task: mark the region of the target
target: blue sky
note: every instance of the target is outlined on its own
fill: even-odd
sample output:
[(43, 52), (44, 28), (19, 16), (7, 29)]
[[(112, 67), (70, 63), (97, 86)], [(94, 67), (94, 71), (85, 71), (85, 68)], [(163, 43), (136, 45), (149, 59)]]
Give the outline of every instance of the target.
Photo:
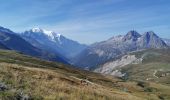
[(141, 33), (152, 30), (160, 36), (164, 38), (170, 38), (170, 0), (1, 0), (0, 5), (0, 25), (11, 29), (16, 32), (21, 32), (30, 29), (34, 27), (38, 27), (43, 28), (48, 30), (52, 30), (58, 33), (60, 33), (67, 37), (80, 42), (88, 44), (93, 43), (99, 41), (105, 40), (113, 36), (121, 34), (126, 34), (130, 30), (134, 29)]

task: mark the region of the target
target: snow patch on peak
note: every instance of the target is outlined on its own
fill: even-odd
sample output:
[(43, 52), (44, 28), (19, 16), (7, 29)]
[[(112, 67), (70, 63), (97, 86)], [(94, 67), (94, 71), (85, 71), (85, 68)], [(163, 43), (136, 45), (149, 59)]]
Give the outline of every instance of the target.
[(45, 35), (52, 36), (52, 35), (54, 32), (53, 31), (49, 31), (44, 29), (38, 28), (34, 28), (30, 30), (33, 32), (37, 33), (41, 32), (39, 33), (44, 33)]
[(43, 32), (43, 30), (39, 28), (34, 28), (30, 30), (33, 32)]
[(44, 33), (49, 36), (52, 36), (53, 31), (43, 30), (43, 34)]
[(62, 44), (61, 40), (60, 36), (61, 38), (61, 34), (58, 34), (57, 32), (56, 36), (58, 40), (59, 43)]
[(52, 31), (44, 30), (43, 29), (43, 33), (44, 33), (50, 38), (51, 38), (52, 41), (55, 41), (57, 37), (58, 42), (61, 44), (62, 44), (60, 37), (61, 37), (61, 34), (56, 33)]
[(61, 34), (57, 34), (57, 37), (60, 38)]
[(61, 34), (58, 34), (56, 35), (58, 40), (61, 45), (62, 43), (60, 38), (61, 36)]
[(60, 38), (61, 36), (61, 34), (56, 33), (52, 31), (47, 30), (39, 28), (34, 28), (30, 30), (35, 33), (42, 33), (47, 36), (48, 36), (48, 38), (52, 41), (56, 42), (56, 38), (61, 45), (62, 43)]

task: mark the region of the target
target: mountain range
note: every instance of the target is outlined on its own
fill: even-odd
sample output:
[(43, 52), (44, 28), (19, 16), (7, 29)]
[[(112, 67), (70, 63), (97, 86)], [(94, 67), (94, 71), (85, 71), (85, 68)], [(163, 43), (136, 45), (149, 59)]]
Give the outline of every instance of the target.
[(79, 53), (81, 53), (79, 52), (86, 48), (86, 45), (81, 44), (75, 41), (69, 39), (58, 33), (52, 31), (48, 31), (43, 29), (38, 28), (34, 28), (28, 31), (24, 31), (26, 32), (21, 33), (21, 37), (25, 39), (28, 42), (34, 46), (38, 48), (40, 48), (49, 52), (60, 54), (64, 57), (68, 59), (72, 58), (73, 57)]
[(102, 64), (103, 64), (120, 56), (122, 56), (130, 52), (132, 52), (151, 48), (160, 49), (169, 48), (169, 43), (170, 43), (168, 39), (163, 39), (158, 36), (152, 31), (146, 32), (140, 35), (137, 31), (133, 30), (124, 35), (121, 35), (115, 36), (105, 41), (95, 43), (91, 45), (89, 45), (81, 44), (73, 40), (69, 39), (62, 35), (58, 33), (39, 28), (34, 28), (21, 33), (17, 33), (12, 31), (9, 29), (2, 27), (0, 27), (0, 48), (2, 49), (6, 49), (15, 50), (22, 53), (33, 56), (52, 61), (58, 61), (67, 64), (71, 64), (77, 67), (84, 69), (93, 70), (97, 68)]
[(127, 78), (131, 80), (139, 80), (150, 81), (165, 84), (169, 84), (170, 82), (169, 80), (170, 76), (170, 49), (146, 49), (148, 50), (144, 50), (130, 53), (126, 55), (120, 57), (115, 60), (112, 60), (102, 65), (96, 69), (95, 68), (95, 72), (112, 75), (115, 76), (125, 78)]
[(67, 61), (65, 59), (64, 60), (62, 56), (48, 52), (42, 49), (36, 47), (31, 44), (21, 37), (21, 36), (14, 32), (8, 29), (1, 27), (0, 28), (0, 38), (1, 48), (4, 49), (8, 49), (13, 50), (29, 55), (37, 57), (44, 59), (53, 61), (57, 61), (65, 63), (67, 63)]
[(158, 36), (152, 31), (146, 32), (143, 34), (142, 35), (137, 32), (133, 30), (134, 31), (130, 31), (125, 35), (119, 35), (111, 38), (105, 41), (99, 42), (91, 45), (80, 53), (76, 58), (78, 58), (74, 61), (76, 65), (86, 69), (93, 69), (99, 65), (104, 63), (108, 61), (121, 55), (124, 55), (129, 52), (135, 51), (152, 48), (159, 49), (168, 48), (168, 45)]
[(81, 44), (55, 32), (38, 28), (34, 28), (21, 33), (14, 32), (6, 28), (0, 27), (0, 99), (5, 100), (9, 100), (13, 99), (20, 100), (41, 100), (45, 99), (49, 100), (60, 99), (65, 99), (96, 100), (133, 100), (170, 100), (170, 56), (169, 39), (165, 39), (161, 38), (152, 31), (147, 32), (140, 34), (136, 31), (133, 30), (124, 35), (115, 36), (105, 41), (95, 43), (91, 45), (87, 45)]

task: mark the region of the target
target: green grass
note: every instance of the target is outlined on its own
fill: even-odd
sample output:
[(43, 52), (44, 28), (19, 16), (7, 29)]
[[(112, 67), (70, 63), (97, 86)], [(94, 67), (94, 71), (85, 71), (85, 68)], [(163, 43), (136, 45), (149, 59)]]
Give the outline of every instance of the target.
[[(105, 76), (100, 74), (87, 71), (83, 71), (78, 69), (74, 69), (73, 66), (63, 64), (55, 62), (46, 61), (32, 57), (20, 54), (14, 51), (8, 51), (0, 50), (0, 81), (7, 85), (9, 89), (4, 91), (0, 91), (0, 99), (9, 100), (16, 98), (22, 91), (24, 95), (28, 95), (31, 99), (36, 100), (43, 100), (41, 99), (50, 100), (107, 100), (159, 100), (160, 98), (169, 99), (169, 93), (165, 91), (170, 91), (169, 86), (162, 84), (149, 82), (149, 85), (144, 87), (139, 86), (137, 79), (141, 79), (141, 73), (145, 77), (142, 72), (146, 71), (149, 75), (149, 70), (155, 68), (159, 68), (160, 64), (165, 69), (169, 67), (169, 63), (158, 63), (154, 65), (150, 63), (146, 63), (144, 64), (151, 67), (146, 67), (143, 65), (138, 66), (132, 65), (127, 66), (125, 70), (131, 75), (129, 80), (125, 81), (121, 79), (110, 76)], [(87, 79), (94, 84), (84, 85), (79, 81), (82, 79)], [(135, 69), (132, 72), (129, 68)], [(163, 78), (162, 81), (163, 83)]]
[[(16, 98), (22, 90), (23, 94), (28, 95), (33, 99), (41, 99), (39, 100), (45, 99), (49, 100), (54, 99), (61, 100), (69, 100), (67, 99), (73, 100), (77, 99), (78, 100), (82, 99), (83, 100), (120, 100), (118, 99), (124, 100), (128, 99), (132, 99), (130, 98), (141, 99), (137, 97), (123, 92), (118, 88), (115, 87), (114, 83), (121, 80), (119, 79), (113, 78), (109, 76), (104, 76), (100, 74), (86, 71), (78, 70), (80, 69), (75, 69), (71, 66), (55, 62), (46, 61), (32, 57), (24, 55), (21, 54), (14, 51), (8, 51), (0, 50), (0, 82), (4, 82), (7, 85), (9, 89), (4, 91), (0, 94), (0, 99), (5, 99)], [(82, 85), (80, 81), (81, 79), (87, 79), (93, 83), (93, 84), (88, 83), (90, 84), (88, 86), (84, 85)], [(79, 78), (80, 80), (79, 80), (75, 78)], [(123, 96), (121, 95), (125, 95), (125, 97)]]
[[(141, 87), (145, 90), (143, 91), (146, 92), (150, 94), (156, 94), (159, 98), (160, 99), (165, 100), (169, 100), (170, 98), (170, 92), (168, 92), (170, 88), (170, 74), (164, 75), (165, 73), (169, 73), (170, 71), (170, 49), (162, 49), (164, 50), (159, 49), (155, 50), (156, 49), (149, 49), (151, 50), (147, 50), (136, 52), (131, 53), (131, 54), (136, 55), (137, 58), (142, 58), (140, 57), (144, 56), (142, 63), (138, 64), (130, 64), (122, 68), (122, 72), (127, 73), (128, 79), (128, 81), (134, 81), (140, 84), (137, 85), (143, 86), (142, 85), (147, 85), (145, 83), (150, 83), (150, 85), (149, 86), (145, 86)], [(141, 83), (143, 82), (143, 84)]]

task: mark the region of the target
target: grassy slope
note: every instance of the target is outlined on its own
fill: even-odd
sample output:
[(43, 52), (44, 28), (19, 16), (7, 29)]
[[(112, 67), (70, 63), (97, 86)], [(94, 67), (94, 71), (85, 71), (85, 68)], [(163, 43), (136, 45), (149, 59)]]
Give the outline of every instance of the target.
[[(0, 91), (0, 99), (7, 99), (11, 100), (23, 91), (23, 95), (27, 95), (35, 99), (48, 99), (46, 100), (52, 99), (77, 100), (89, 100), (87, 99), (96, 100), (143, 100), (148, 99), (155, 100), (159, 100), (159, 98), (164, 98), (168, 95), (166, 91), (170, 91), (170, 89), (168, 86), (162, 85), (155, 83), (149, 83), (155, 85), (148, 85), (147, 87), (143, 87), (139, 86), (136, 82), (127, 81), (125, 82), (120, 79), (107, 76), (103, 76), (103, 75), (86, 71), (82, 71), (77, 69), (71, 68), (71, 66), (65, 65), (58, 63), (50, 62), (41, 60), (20, 54), (15, 52), (0, 50), (0, 81), (7, 85), (8, 89), (4, 91)], [(93, 82), (86, 85), (81, 84), (80, 80), (86, 78), (91, 82)], [(149, 88), (157, 89), (156, 93), (155, 91), (149, 92), (145, 90)]]
[[(133, 80), (146, 80), (148, 77), (153, 83), (153, 81), (156, 82), (164, 84), (170, 84), (170, 80), (168, 80), (170, 77), (170, 75), (168, 75), (165, 77), (159, 77), (159, 72), (165, 72), (165, 73), (170, 71), (170, 49), (164, 50), (156, 50), (150, 49), (152, 50), (146, 50), (138, 52), (132, 53), (132, 55), (137, 55), (135, 56), (139, 58), (144, 55), (144, 57), (142, 63), (138, 64), (131, 64), (127, 66), (124, 67), (123, 71), (128, 73), (129, 74), (129, 78)], [(155, 75), (153, 75), (154, 73), (155, 71)]]
[(157, 50), (149, 49), (151, 50), (146, 50), (138, 52), (130, 53), (133, 54), (134, 54), (139, 58), (144, 55), (145, 55), (143, 60), (142, 63), (138, 64), (131, 64), (124, 67), (122, 71), (128, 73), (129, 82), (130, 81), (140, 81), (148, 83), (150, 83), (150, 86), (148, 86), (157, 90), (154, 93), (160, 96), (160, 98), (165, 98), (163, 99), (169, 100), (170, 98), (170, 92), (167, 91), (170, 91), (170, 74), (165, 76), (161, 77), (162, 73), (170, 73), (170, 49), (162, 50)]
[[(2, 82), (6, 84), (8, 88), (8, 89), (4, 91), (0, 91), (0, 98), (3, 99), (13, 99), (13, 98), (18, 96), (21, 92), (26, 96), (32, 97), (34, 99), (64, 99), (69, 100), (67, 99), (73, 100), (78, 99), (78, 100), (82, 99), (86, 100), (87, 99), (97, 99), (101, 100), (105, 99), (116, 100), (122, 99), (120, 100), (130, 99), (128, 100), (134, 99), (141, 99), (128, 93), (122, 92), (121, 90), (114, 88), (113, 82), (120, 81), (119, 79), (112, 79), (108, 77), (99, 74), (93, 73), (86, 71), (82, 71), (77, 69), (71, 68), (71, 66), (60, 64), (62, 63), (57, 63), (44, 61), (28, 56), (22, 55), (18, 53), (14, 52), (1, 50), (0, 53), (0, 80), (1, 84)], [(91, 82), (93, 82), (86, 85), (81, 84), (80, 80), (86, 78)]]

